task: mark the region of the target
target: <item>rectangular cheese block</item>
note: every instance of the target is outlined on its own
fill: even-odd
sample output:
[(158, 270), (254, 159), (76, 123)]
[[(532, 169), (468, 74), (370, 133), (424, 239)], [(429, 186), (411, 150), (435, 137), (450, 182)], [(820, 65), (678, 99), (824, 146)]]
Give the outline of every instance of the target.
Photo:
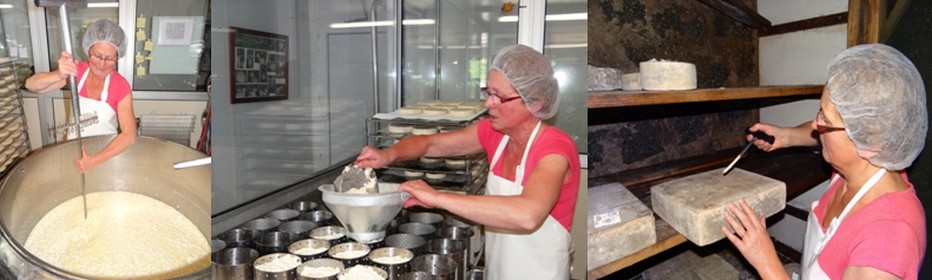
[(728, 204), (744, 199), (758, 215), (770, 216), (785, 208), (786, 198), (786, 186), (784, 182), (737, 168), (722, 177), (722, 168), (685, 177), (662, 183), (651, 188), (651, 201), (654, 212), (693, 243), (703, 246), (724, 238), (720, 228), (728, 225), (722, 216)]
[(591, 270), (614, 261), (641, 250), (656, 243), (656, 232), (653, 213), (624, 186), (618, 183), (612, 183), (588, 189), (588, 214), (587, 227), (588, 237), (587, 268)]

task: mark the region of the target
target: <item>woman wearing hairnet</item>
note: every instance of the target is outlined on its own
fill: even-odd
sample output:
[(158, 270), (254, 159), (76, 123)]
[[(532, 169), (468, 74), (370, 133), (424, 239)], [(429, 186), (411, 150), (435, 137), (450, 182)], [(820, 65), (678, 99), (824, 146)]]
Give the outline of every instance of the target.
[[(753, 125), (751, 131), (763, 131), (776, 137), (772, 145), (760, 140), (754, 143), (764, 151), (793, 146), (814, 146), (821, 143), (823, 157), (835, 170), (826, 193), (812, 205), (808, 220), (802, 259), (802, 279), (916, 279), (926, 246), (926, 228), (923, 208), (904, 169), (912, 164), (924, 146), (927, 129), (926, 93), (919, 73), (910, 61), (898, 51), (888, 46), (876, 44), (856, 46), (844, 51), (829, 62), (828, 80), (821, 98), (820, 109), (813, 121), (793, 128), (785, 128), (762, 124)], [(787, 275), (778, 259), (765, 227), (764, 218), (756, 215), (744, 201), (730, 206), (724, 217), (736, 233), (723, 228), (723, 232), (756, 269), (763, 279), (788, 279)]]
[(489, 117), (460, 130), (428, 136), (409, 136), (384, 151), (365, 146), (355, 163), (361, 167), (379, 168), (397, 160), (409, 160), (424, 157), (460, 156), (486, 152), (489, 156), (490, 171), (488, 176), (486, 195), (478, 196), (438, 192), (421, 180), (402, 183), (401, 190), (410, 192), (411, 198), (405, 203), (406, 207), (417, 205), (429, 208), (440, 208), (486, 226), (485, 273), (487, 279), (569, 279), (569, 270), (571, 246), (570, 230), (580, 177), (580, 164), (574, 142), (569, 136), (555, 127), (541, 121), (556, 115), (558, 103), (558, 85), (548, 59), (529, 46), (515, 45), (503, 49), (493, 58), (484, 92), (487, 96), (484, 105), (489, 110)]
[[(88, 56), (88, 61), (75, 62), (72, 55), (63, 51), (58, 61), (58, 70), (50, 72), (37, 73), (26, 80), (26, 88), (33, 92), (43, 93), (62, 88), (67, 84), (69, 75), (75, 75), (78, 84), (81, 113), (95, 112), (98, 120), (95, 124), (85, 127), (81, 132), (82, 137), (118, 133), (117, 127), (121, 128), (118, 136), (101, 151), (92, 155), (83, 150), (83, 156), (75, 161), (78, 168), (83, 173), (121, 153), (134, 143), (137, 131), (130, 86), (124, 77), (115, 71), (117, 59), (124, 56), (126, 47), (126, 38), (121, 28), (110, 20), (101, 19), (88, 26), (82, 40), (83, 46)], [(74, 138), (74, 133), (69, 133), (68, 139)]]

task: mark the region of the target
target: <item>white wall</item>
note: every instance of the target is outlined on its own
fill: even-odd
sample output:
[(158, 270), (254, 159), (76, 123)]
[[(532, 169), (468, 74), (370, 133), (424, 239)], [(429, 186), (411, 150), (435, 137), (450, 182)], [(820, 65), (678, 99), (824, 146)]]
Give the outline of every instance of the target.
[[(759, 38), (760, 56), (760, 80), (762, 86), (780, 85), (824, 84), (826, 77), (826, 65), (833, 56), (846, 48), (847, 24), (832, 26), (784, 34), (763, 37)], [(758, 12), (771, 21), (774, 25), (847, 11), (848, 0), (811, 1), (807, 0), (758, 0)], [(806, 121), (812, 120), (818, 110), (819, 100), (804, 100), (795, 102), (762, 108), (760, 109), (761, 122), (770, 123), (783, 126), (794, 126)], [(771, 226), (768, 231), (779, 241), (797, 250), (801, 250), (806, 221), (787, 215), (784, 219)], [(821, 196), (825, 189), (825, 183), (797, 197), (788, 203), (806, 210), (811, 202)]]

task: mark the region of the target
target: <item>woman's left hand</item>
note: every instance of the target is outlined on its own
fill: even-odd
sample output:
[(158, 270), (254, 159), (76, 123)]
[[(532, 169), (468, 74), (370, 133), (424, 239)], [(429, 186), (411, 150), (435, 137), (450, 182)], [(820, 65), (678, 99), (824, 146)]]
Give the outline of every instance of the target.
[(75, 160), (75, 164), (81, 173), (85, 173), (91, 169), (97, 166), (97, 165), (93, 159), (94, 157), (93, 155), (89, 155), (86, 151), (86, 148), (82, 146), (82, 157)]
[(414, 206), (419, 206), (427, 208), (434, 208), (437, 197), (440, 193), (431, 187), (423, 180), (413, 180), (411, 181), (407, 181), (401, 184), (399, 190), (408, 192), (410, 198), (404, 202), (404, 208), (408, 208)]
[(745, 200), (741, 200), (740, 202), (729, 204), (727, 210), (723, 213), (726, 221), (735, 231), (733, 234), (727, 227), (722, 227), (722, 231), (727, 238), (731, 241), (749, 262), (753, 266), (759, 271), (765, 270), (774, 265), (778, 265), (782, 270), (782, 267), (776, 253), (773, 243), (768, 234), (766, 227), (765, 217), (758, 216)]

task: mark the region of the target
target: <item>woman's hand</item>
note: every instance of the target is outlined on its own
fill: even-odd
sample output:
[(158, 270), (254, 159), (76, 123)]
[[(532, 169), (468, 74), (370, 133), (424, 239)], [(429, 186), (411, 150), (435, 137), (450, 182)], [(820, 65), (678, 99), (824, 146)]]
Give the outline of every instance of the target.
[(441, 194), (431, 187), (423, 180), (413, 180), (411, 181), (407, 181), (401, 184), (399, 190), (409, 192), (410, 198), (404, 202), (404, 208), (408, 208), (414, 206), (419, 206), (427, 208), (435, 208), (437, 197)]
[(775, 248), (770, 238), (766, 228), (765, 217), (758, 216), (748, 204), (743, 199), (740, 202), (729, 204), (727, 210), (723, 213), (726, 221), (733, 228), (735, 232), (733, 233), (725, 227), (722, 227), (722, 232), (736, 247), (752, 266), (756, 269), (763, 279), (785, 279), (785, 271), (776, 253)]
[(386, 152), (370, 146), (365, 146), (362, 150), (360, 154), (354, 163), (357, 166), (361, 168), (368, 168), (379, 169), (392, 162), (392, 160)]
[(76, 76), (77, 72), (77, 66), (73, 59), (72, 55), (64, 51), (63, 50), (58, 61), (58, 66), (57, 73), (58, 77), (62, 79), (66, 79), (70, 76)]
[(758, 123), (747, 129), (752, 132), (760, 131), (769, 135), (774, 136), (774, 141), (772, 144), (760, 139), (755, 139), (753, 135), (749, 135), (746, 136), (747, 141), (753, 141), (758, 148), (763, 151), (768, 152), (783, 148), (789, 147), (789, 135), (786, 134), (783, 128), (768, 124)]
[(82, 146), (82, 157), (75, 160), (76, 167), (78, 168), (80, 173), (85, 173), (99, 164), (96, 163), (95, 156), (91, 155), (86, 152), (86, 148)]

